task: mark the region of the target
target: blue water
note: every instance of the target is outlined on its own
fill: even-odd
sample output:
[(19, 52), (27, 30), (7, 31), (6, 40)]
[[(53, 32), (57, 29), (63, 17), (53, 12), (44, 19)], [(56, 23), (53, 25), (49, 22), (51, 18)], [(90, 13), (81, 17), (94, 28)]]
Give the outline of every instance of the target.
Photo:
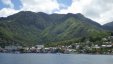
[(92, 55), (78, 54), (35, 54), (31, 53), (29, 54), (13, 54), (3, 53), (5, 54), (0, 53), (0, 64), (113, 64), (113, 55)]

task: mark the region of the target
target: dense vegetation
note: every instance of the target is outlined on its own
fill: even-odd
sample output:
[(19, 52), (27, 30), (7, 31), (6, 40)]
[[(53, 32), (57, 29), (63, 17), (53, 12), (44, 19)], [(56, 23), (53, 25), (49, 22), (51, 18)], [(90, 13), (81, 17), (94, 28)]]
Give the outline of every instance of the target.
[(73, 41), (73, 42), (81, 40), (89, 39), (89, 37), (91, 41), (100, 41), (98, 40), (109, 35), (105, 30), (103, 30), (101, 25), (85, 17), (81, 14), (80, 13), (76, 14), (70, 14), (72, 13), (66, 14), (53, 14), (49, 15), (41, 12), (37, 13), (32, 12), (28, 11), (23, 11), (16, 14), (10, 16), (6, 18), (0, 18), (0, 45), (7, 45), (11, 44), (20, 45), (32, 45), (48, 43), (52, 42), (56, 43), (57, 42), (66, 42), (67, 44), (69, 43), (65, 41)]
[(104, 29), (111, 31), (113, 31), (113, 21), (109, 23), (103, 25)]

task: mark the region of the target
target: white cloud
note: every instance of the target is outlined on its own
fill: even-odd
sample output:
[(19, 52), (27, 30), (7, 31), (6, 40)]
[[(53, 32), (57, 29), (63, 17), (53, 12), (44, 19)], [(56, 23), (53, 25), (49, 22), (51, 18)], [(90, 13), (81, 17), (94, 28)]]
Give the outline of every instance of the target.
[(53, 13), (56, 13), (64, 14), (69, 13), (81, 13), (87, 17), (95, 21), (96, 21), (101, 24), (104, 24), (108, 22), (113, 21), (113, 14), (112, 16), (113, 12), (113, 7), (112, 9), (113, 5), (113, 0), (86, 0), (88, 1), (84, 0), (73, 0), (72, 5), (70, 6), (66, 6), (69, 8), (62, 8), (62, 9), (59, 7), (66, 7), (62, 4), (60, 4), (56, 1), (58, 0), (20, 0), (22, 4), (22, 6), (20, 10), (17, 10), (13, 9), (14, 5), (12, 4), (11, 0), (2, 0), (2, 2), (6, 5), (10, 6), (10, 8), (4, 8), (0, 10), (0, 17), (3, 16), (7, 16), (15, 13), (21, 10), (22, 11), (29, 11), (38, 12), (42, 12), (49, 13), (49, 14), (56, 10), (58, 11)]
[(113, 7), (112, 9), (113, 5), (113, 0), (86, 0), (88, 1), (84, 0), (73, 0), (73, 2), (71, 6), (69, 7), (67, 8), (69, 9), (62, 9), (59, 11), (55, 13), (66, 13), (64, 14), (69, 13), (81, 13), (87, 17), (101, 24), (103, 24), (113, 21), (113, 14), (112, 16), (113, 12)]
[(66, 9), (63, 9), (58, 12), (55, 13), (66, 13), (64, 14), (69, 13), (82, 13), (83, 8), (87, 5), (89, 5), (92, 0), (86, 0), (88, 1), (84, 0), (73, 0), (72, 5)]
[(113, 15), (112, 17), (113, 11), (113, 7), (112, 9), (113, 5), (113, 0), (92, 0), (92, 2), (88, 5), (85, 7), (84, 8), (82, 13), (87, 17), (88, 17), (94, 20), (103, 25), (103, 24), (113, 21)]
[(10, 1), (12, 0), (1, 0), (3, 4), (4, 4), (11, 8), (14, 8), (14, 4)]
[(9, 8), (4, 8), (0, 10), (0, 17), (7, 17), (8, 16), (16, 13), (20, 11)]
[(14, 4), (10, 1), (12, 0), (1, 0), (1, 2), (5, 5), (7, 6), (1, 9), (0, 10), (0, 17), (6, 17), (10, 15), (14, 14), (20, 11), (21, 10), (15, 10), (14, 8)]
[(27, 11), (40, 12), (52, 13), (54, 10), (58, 10), (59, 9), (59, 5), (56, 0), (20, 0), (22, 4), (22, 6), (20, 10), (16, 10), (15, 11), (14, 6), (11, 1), (12, 0), (2, 0), (2, 2), (6, 5), (11, 7), (7, 8), (4, 8), (0, 10), (0, 17), (6, 17), (10, 15), (14, 14), (20, 11)]
[(40, 12), (52, 13), (54, 10), (58, 10), (59, 9), (59, 5), (56, 0), (21, 0), (21, 1), (23, 5), (23, 6), (22, 10), (27, 11)]

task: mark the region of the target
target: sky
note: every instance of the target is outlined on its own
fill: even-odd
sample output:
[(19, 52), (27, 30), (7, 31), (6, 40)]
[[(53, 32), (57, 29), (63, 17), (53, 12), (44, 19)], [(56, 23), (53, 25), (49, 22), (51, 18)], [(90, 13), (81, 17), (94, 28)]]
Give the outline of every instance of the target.
[(103, 24), (113, 21), (113, 0), (0, 0), (0, 17), (6, 17), (13, 14), (17, 13), (21, 11), (25, 11), (40, 12), (44, 12), (49, 14), (56, 13), (61, 14), (74, 13), (72, 14), (80, 13), (84, 15), (84, 16), (93, 20), (103, 25)]

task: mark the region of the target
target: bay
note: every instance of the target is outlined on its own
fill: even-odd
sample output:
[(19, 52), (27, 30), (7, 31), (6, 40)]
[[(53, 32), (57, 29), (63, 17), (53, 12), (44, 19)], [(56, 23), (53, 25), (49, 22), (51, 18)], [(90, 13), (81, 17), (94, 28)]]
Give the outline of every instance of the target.
[(0, 53), (0, 64), (113, 64), (113, 55), (94, 55), (80, 54), (37, 54), (33, 53), (23, 54), (18, 54), (4, 53)]

